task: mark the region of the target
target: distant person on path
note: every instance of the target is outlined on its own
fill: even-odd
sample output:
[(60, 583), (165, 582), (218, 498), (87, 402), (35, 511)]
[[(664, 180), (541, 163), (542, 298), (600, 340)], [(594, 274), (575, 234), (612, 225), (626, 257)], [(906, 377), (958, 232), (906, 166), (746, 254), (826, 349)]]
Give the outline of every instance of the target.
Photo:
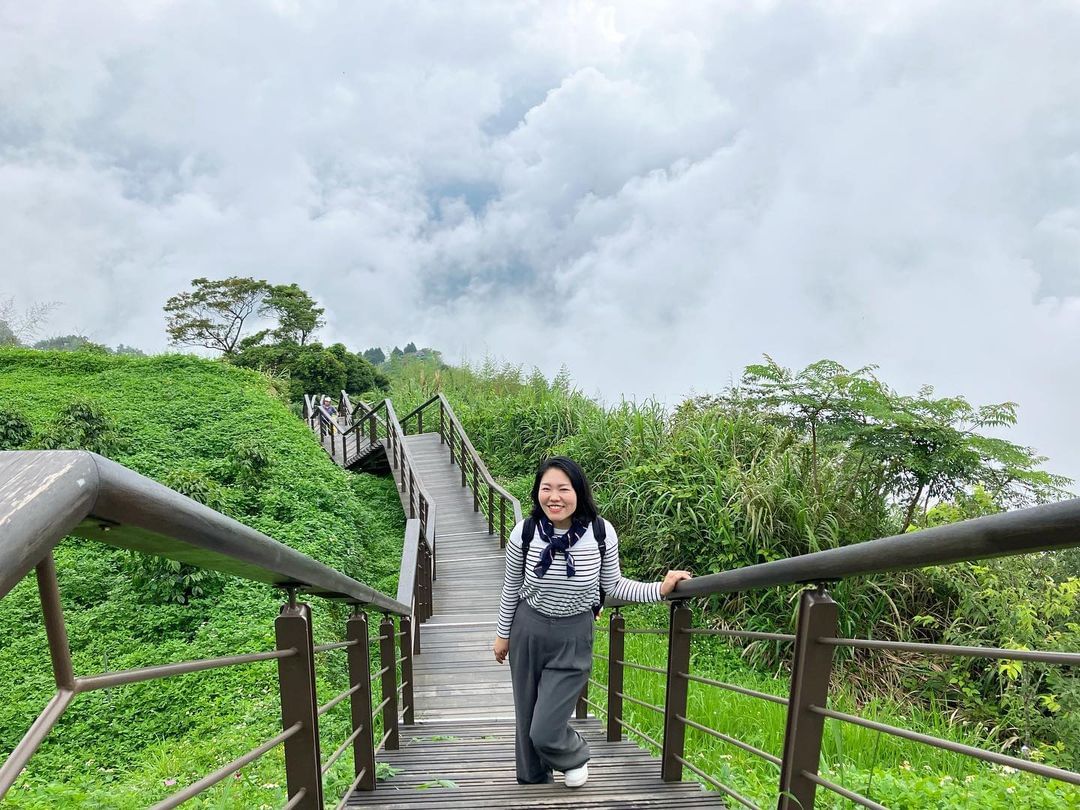
[(329, 396), (324, 396), (322, 400), (322, 407), (331, 417), (331, 422), (329, 428), (331, 433), (335, 433), (337, 410)]
[(599, 608), (601, 589), (613, 598), (628, 602), (658, 602), (691, 574), (685, 571), (669, 571), (662, 582), (646, 583), (626, 579), (621, 575), (617, 536), (612, 526), (598, 516), (588, 480), (579, 465), (567, 457), (552, 457), (542, 462), (533, 481), (531, 515), (513, 528), (506, 549), (506, 568), (493, 653), (499, 664), (509, 655), (516, 716), (515, 748), (517, 781), (526, 784), (553, 782), (553, 771), (563, 771), (566, 787), (579, 787), (587, 783), (590, 752), (587, 742), (568, 723), (591, 670), (595, 611)]

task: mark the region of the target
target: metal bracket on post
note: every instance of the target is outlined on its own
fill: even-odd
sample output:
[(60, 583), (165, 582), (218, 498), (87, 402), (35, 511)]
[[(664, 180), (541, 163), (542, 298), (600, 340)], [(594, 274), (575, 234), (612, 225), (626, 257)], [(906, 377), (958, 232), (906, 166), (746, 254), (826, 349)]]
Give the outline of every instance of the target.
[(837, 636), (838, 627), (838, 606), (829, 595), (824, 585), (819, 585), (816, 589), (804, 591), (801, 596), (792, 665), (791, 684), (780, 778), (778, 810), (808, 810), (814, 806), (816, 786), (804, 773), (817, 775), (825, 718), (811, 711), (809, 707), (814, 705), (824, 707), (828, 697), (834, 647), (817, 643), (817, 638)]
[(284, 747), (288, 795), (291, 800), (303, 790), (303, 795), (296, 807), (305, 810), (320, 810), (323, 806), (323, 790), (319, 741), (313, 643), (310, 606), (296, 602), (296, 587), (289, 587), (289, 603), (282, 607), (275, 623), (277, 650), (296, 649), (296, 654), (278, 660), (279, 684), (283, 730), (300, 723), (301, 729), (285, 741)]
[(356, 604), (353, 615), (347, 620), (346, 641), (354, 642), (348, 649), (348, 662), (350, 687), (358, 687), (351, 697), (351, 715), (353, 730), (363, 729), (353, 743), (355, 774), (358, 779), (357, 790), (372, 791), (376, 786), (376, 766), (374, 750), (369, 642), (370, 644), (368, 617)]
[(618, 742), (622, 740), (622, 727), (620, 723), (623, 716), (624, 668), (623, 661), (625, 654), (625, 621), (618, 609), (614, 609), (610, 617), (609, 622), (608, 670), (607, 689), (608, 696), (607, 705), (607, 741)]
[(670, 615), (662, 762), (661, 775), (664, 782), (681, 782), (683, 766), (679, 760), (684, 755), (685, 726), (678, 716), (686, 717), (689, 680), (684, 675), (689, 673), (691, 635), (684, 631), (690, 629), (692, 614), (683, 600), (672, 602)]

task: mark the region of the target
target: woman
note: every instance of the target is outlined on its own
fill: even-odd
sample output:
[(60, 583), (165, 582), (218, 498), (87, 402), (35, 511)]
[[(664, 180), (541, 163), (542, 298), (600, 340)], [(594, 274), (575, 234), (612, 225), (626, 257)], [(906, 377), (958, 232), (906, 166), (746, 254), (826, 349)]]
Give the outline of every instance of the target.
[(578, 464), (565, 456), (546, 459), (537, 471), (531, 493), (532, 509), (530, 518), (515, 526), (507, 543), (505, 576), (496, 638), (493, 647), (495, 659), (502, 664), (509, 653), (516, 719), (516, 771), (519, 784), (553, 782), (552, 771), (563, 771), (567, 787), (582, 787), (588, 778), (589, 745), (569, 724), (570, 716), (588, 678), (592, 663), (594, 607), (600, 604), (600, 589), (612, 597), (628, 602), (659, 602), (682, 580), (691, 578), (687, 571), (669, 571), (662, 582), (642, 583), (621, 577), (617, 537), (610, 524), (598, 517), (588, 480)]

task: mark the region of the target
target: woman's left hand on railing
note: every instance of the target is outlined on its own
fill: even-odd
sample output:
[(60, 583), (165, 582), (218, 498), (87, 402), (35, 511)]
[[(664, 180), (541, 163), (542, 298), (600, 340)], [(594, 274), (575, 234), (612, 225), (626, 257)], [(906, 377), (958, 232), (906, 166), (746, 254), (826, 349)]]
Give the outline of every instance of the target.
[(692, 575), (689, 571), (681, 570), (669, 570), (665, 576), (661, 583), (661, 596), (666, 597), (674, 590), (678, 582), (691, 579)]

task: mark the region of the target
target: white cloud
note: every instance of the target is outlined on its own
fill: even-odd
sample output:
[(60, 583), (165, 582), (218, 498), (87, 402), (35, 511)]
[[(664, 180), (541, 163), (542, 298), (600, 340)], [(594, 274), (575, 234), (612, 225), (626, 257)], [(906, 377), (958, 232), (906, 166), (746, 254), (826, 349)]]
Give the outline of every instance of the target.
[(329, 309), (326, 337), (361, 347), (418, 341), (477, 358), (487, 352), (553, 372), (564, 362), (588, 391), (668, 398), (721, 387), (764, 351), (793, 366), (828, 356), (849, 364), (879, 363), (885, 380), (908, 391), (925, 382), (979, 401), (1018, 400), (1023, 421), (1012, 435), (1051, 456), (1054, 468), (1080, 478), (1080, 441), (1068, 419), (1080, 388), (1080, 167), (1080, 7), (1053, 0), (990, 9), (980, 2), (574, 2), (345, 5), (299, 1), (220, 3), (177, 2), (15, 5), (0, 12), (0, 290), (23, 301), (63, 299), (55, 330), (79, 326), (105, 342), (164, 348), (163, 302), (197, 276), (248, 275), (301, 283)]

